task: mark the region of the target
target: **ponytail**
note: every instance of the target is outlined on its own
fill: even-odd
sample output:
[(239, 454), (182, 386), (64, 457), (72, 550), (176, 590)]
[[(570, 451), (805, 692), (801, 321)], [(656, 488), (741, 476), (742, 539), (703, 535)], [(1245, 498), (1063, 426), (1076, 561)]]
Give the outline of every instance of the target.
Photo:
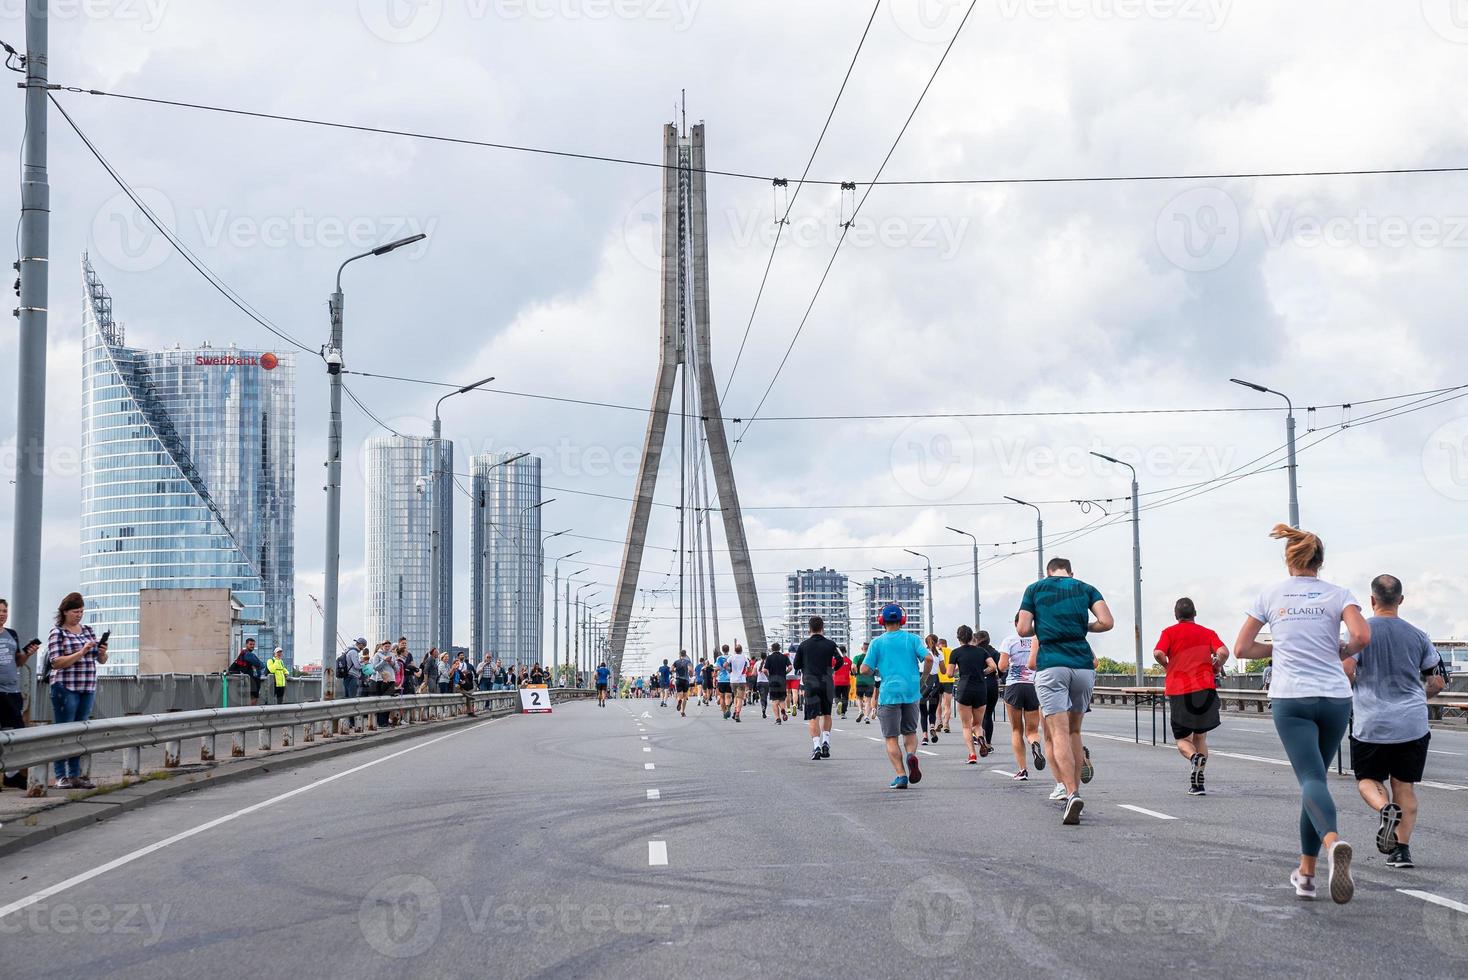
[(1323, 543), (1316, 534), (1281, 523), (1275, 525), (1269, 536), (1273, 538), (1286, 540), (1285, 559), (1289, 568), (1317, 572), (1324, 565), (1325, 551)]

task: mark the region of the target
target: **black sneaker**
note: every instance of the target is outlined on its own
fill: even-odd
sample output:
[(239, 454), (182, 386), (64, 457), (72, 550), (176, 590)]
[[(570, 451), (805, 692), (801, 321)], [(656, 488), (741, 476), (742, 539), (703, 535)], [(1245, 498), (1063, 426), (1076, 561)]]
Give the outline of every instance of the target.
[(1030, 742), (1032, 759), (1034, 766), (1037, 771), (1041, 771), (1045, 769), (1046, 765), (1046, 760), (1041, 745), (1039, 741)]
[(823, 757), (819, 748), (814, 748), (812, 752), (811, 761), (818, 761)]
[(1072, 795), (1065, 800), (1062, 822), (1065, 825), (1076, 825), (1080, 823), (1081, 813), (1084, 807), (1084, 802), (1079, 795)]
[(1199, 796), (1206, 795), (1204, 773), (1206, 762), (1206, 757), (1199, 753), (1195, 753), (1191, 758), (1192, 768), (1190, 775), (1190, 782), (1189, 795)]
[(1397, 839), (1395, 831), (1400, 822), (1402, 814), (1401, 807), (1394, 803), (1386, 803), (1380, 811), (1380, 819), (1375, 841), (1379, 852), (1386, 855), (1395, 855), (1400, 845)]
[(1398, 844), (1387, 859), (1386, 864), (1388, 867), (1399, 868), (1415, 868), (1408, 845), (1402, 844)]
[(1080, 779), (1083, 784), (1087, 784), (1094, 778), (1094, 768), (1091, 759), (1090, 753), (1088, 748), (1083, 746), (1083, 759), (1080, 772)]
[(1203, 784), (1200, 780), (1192, 780), (1188, 790), (1188, 795), (1193, 796), (1206, 796), (1206, 790)]
[(830, 754), (829, 743), (822, 743), (820, 750), (820, 754), (822, 758), (829, 758)]
[(937, 729), (933, 729), (931, 736), (931, 742), (936, 745), (939, 740), (938, 737), (938, 733)]
[(929, 736), (925, 733), (921, 741), (921, 745), (926, 745), (930, 744)]

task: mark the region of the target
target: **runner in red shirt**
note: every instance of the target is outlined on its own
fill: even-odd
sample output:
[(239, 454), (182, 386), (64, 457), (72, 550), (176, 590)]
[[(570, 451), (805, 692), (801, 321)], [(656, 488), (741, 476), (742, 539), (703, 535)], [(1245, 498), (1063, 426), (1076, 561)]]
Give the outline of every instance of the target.
[(842, 719), (846, 718), (848, 704), (851, 685), (851, 669), (852, 663), (845, 646), (839, 646), (840, 658), (839, 666), (833, 671), (833, 680), (835, 688), (835, 700), (839, 707), (839, 715)]
[(1154, 659), (1166, 669), (1165, 691), (1172, 714), (1171, 725), (1178, 750), (1192, 764), (1189, 795), (1205, 796), (1204, 771), (1208, 756), (1206, 733), (1220, 726), (1219, 708), (1215, 676), (1229, 657), (1229, 651), (1215, 632), (1195, 623), (1196, 609), (1192, 599), (1183, 596), (1175, 604), (1175, 618), (1179, 621), (1162, 632), (1154, 651)]

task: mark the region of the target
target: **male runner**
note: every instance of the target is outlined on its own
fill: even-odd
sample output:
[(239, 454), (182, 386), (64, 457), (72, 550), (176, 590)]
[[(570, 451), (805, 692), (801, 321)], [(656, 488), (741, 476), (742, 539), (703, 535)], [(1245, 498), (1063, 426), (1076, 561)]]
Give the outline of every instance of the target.
[(714, 662), (716, 676), (719, 707), (725, 720), (731, 719), (732, 707), (729, 703), (732, 699), (732, 690), (728, 668), (728, 663), (730, 655), (730, 648), (726, 643)]
[[(861, 668), (864, 674), (882, 673), (883, 682), (878, 698), (878, 714), (889, 760), (897, 774), (889, 788), (904, 789), (922, 779), (917, 755), (918, 703), (921, 683), (931, 672), (933, 662), (922, 641), (916, 635), (902, 630), (906, 617), (900, 605), (890, 602), (882, 608), (879, 618), (885, 632), (871, 642)], [(899, 737), (904, 740), (906, 746), (899, 746)], [(906, 747), (905, 767), (902, 751)]]
[(843, 646), (839, 646), (839, 662), (833, 674), (833, 681), (835, 688), (835, 700), (839, 708), (839, 716), (844, 720), (847, 714), (851, 684), (852, 661), (847, 655), (847, 649)]
[(608, 685), (610, 677), (610, 670), (604, 662), (597, 667), (595, 674), (598, 703), (599, 707), (605, 707), (608, 694)]
[(790, 658), (781, 651), (781, 645), (777, 642), (771, 645), (771, 651), (764, 661), (765, 668), (769, 681), (769, 695), (774, 704), (776, 714), (775, 719), (776, 724), (780, 725), (789, 718), (786, 709), (787, 679), (791, 666)]
[(834, 695), (833, 671), (842, 658), (838, 646), (824, 635), (824, 622), (822, 617), (814, 616), (809, 619), (810, 636), (798, 646), (794, 660), (794, 668), (801, 673), (804, 697), (804, 714), (813, 743), (812, 761), (830, 757), (830, 736)]
[(1031, 665), (1036, 671), (1036, 685), (1047, 743), (1064, 793), (1062, 822), (1067, 825), (1078, 825), (1084, 804), (1079, 795), (1079, 784), (1089, 782), (1093, 774), (1089, 751), (1082, 743), (1081, 726), (1094, 688), (1096, 659), (1086, 637), (1090, 633), (1111, 631), (1115, 620), (1099, 590), (1073, 577), (1070, 560), (1056, 557), (1047, 562), (1047, 577), (1025, 588), (1016, 629), (1020, 636), (1038, 637), (1040, 649), (1031, 653)]
[(667, 696), (671, 687), (671, 681), (672, 671), (668, 660), (665, 658), (662, 664), (658, 670), (662, 698), (660, 706), (667, 707)]
[(701, 662), (701, 685), (703, 705), (707, 706), (714, 695), (716, 690), (715, 676), (716, 672), (714, 666), (705, 655)]
[(853, 670), (856, 680), (856, 695), (859, 711), (856, 723), (870, 723), (876, 712), (876, 706), (874, 702), (874, 686), (872, 674), (861, 671), (861, 667), (866, 658), (870, 643), (863, 643), (861, 652), (853, 659)]
[(672, 665), (676, 694), (675, 709), (682, 717), (686, 717), (686, 711), (691, 673), (693, 665), (685, 650), (680, 650), (679, 656)]
[(1176, 600), (1174, 612), (1177, 622), (1163, 631), (1154, 650), (1154, 659), (1166, 670), (1165, 689), (1171, 711), (1171, 726), (1178, 751), (1191, 763), (1189, 795), (1205, 796), (1205, 767), (1208, 760), (1207, 733), (1221, 724), (1215, 677), (1228, 658), (1228, 650), (1215, 632), (1197, 624), (1195, 603), (1187, 596)]
[(1423, 776), (1430, 737), (1426, 699), (1440, 693), (1446, 682), (1447, 666), (1426, 634), (1398, 616), (1403, 597), (1402, 583), (1394, 576), (1382, 574), (1372, 581), (1371, 639), (1366, 647), (1345, 665), (1355, 684), (1351, 758), (1361, 796), (1379, 815), (1377, 849), (1387, 856), (1387, 867), (1413, 868), (1409, 843), (1419, 808), (1414, 786)]
[(737, 723), (741, 721), (741, 710), (744, 705), (746, 691), (748, 687), (747, 674), (749, 667), (749, 659), (744, 653), (741, 646), (736, 643), (733, 653), (727, 658), (726, 667), (731, 691), (732, 711), (732, 720)]

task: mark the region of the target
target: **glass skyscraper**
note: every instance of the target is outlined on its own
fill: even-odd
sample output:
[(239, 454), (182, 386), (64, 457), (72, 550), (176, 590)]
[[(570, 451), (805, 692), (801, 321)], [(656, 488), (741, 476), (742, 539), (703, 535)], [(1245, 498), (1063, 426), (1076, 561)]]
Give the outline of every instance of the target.
[(905, 575), (899, 575), (892, 577), (878, 577), (864, 584), (864, 610), (866, 614), (865, 637), (868, 642), (883, 630), (877, 622), (877, 618), (883, 606), (894, 602), (901, 605), (906, 615), (905, 631), (921, 636), (925, 635), (924, 608), (924, 587), (921, 582)]
[(476, 660), (488, 652), (507, 664), (529, 665), (542, 661), (544, 560), (542, 548), (541, 501), (541, 459), (528, 455), (510, 462), (518, 453), (476, 455), (471, 459), (472, 543), (471, 620)]
[(209, 347), (148, 351), (126, 346), (123, 328), (114, 321), (110, 295), (84, 256), (82, 423), (81, 591), (87, 601), (87, 620), (99, 632), (112, 631), (106, 673), (136, 673), (139, 660), (139, 589), (228, 588), (243, 605), (244, 636), (255, 636), (262, 651), (280, 646), (288, 663), (293, 661), (294, 511), (294, 360), (291, 354)]
[(785, 605), (786, 621), (785, 629), (787, 645), (793, 648), (808, 635), (808, 621), (813, 616), (822, 616), (825, 624), (824, 635), (837, 645), (849, 647), (850, 633), (850, 612), (848, 594), (848, 576), (831, 569), (823, 567), (819, 569), (800, 570), (788, 576)]
[[(440, 440), (440, 464), (435, 488), (432, 437), (385, 434), (371, 437), (366, 441), (366, 621), (363, 635), (373, 644), (405, 636), (416, 659), (434, 645), (443, 650), (452, 631), (452, 583), (453, 441)], [(440, 507), (439, 580), (439, 640), (432, 639), (431, 585), (433, 560), (433, 509)]]

